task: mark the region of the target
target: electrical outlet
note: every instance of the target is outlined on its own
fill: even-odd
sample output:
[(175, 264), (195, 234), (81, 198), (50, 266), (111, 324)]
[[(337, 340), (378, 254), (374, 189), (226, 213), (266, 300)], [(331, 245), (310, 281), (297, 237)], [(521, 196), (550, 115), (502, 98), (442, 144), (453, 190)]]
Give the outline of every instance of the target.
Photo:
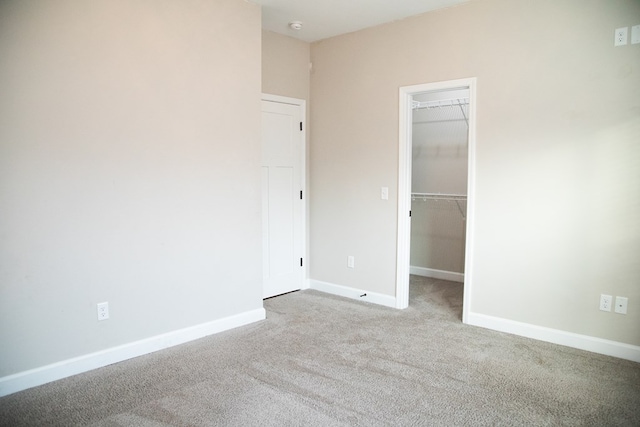
[(627, 44), (628, 34), (628, 27), (624, 27), (620, 28), (616, 28), (615, 33), (614, 46), (622, 46)]
[(600, 299), (600, 304), (599, 309), (603, 311), (606, 311), (610, 312), (611, 311), (612, 303), (613, 299), (611, 295), (609, 295), (601, 294)]
[(638, 25), (632, 26), (631, 35), (631, 44), (636, 44), (640, 43), (640, 24)]
[(617, 296), (615, 300), (615, 307), (614, 311), (617, 313), (622, 314), (627, 314), (627, 310), (628, 298), (624, 297)]
[(100, 321), (109, 319), (109, 313), (108, 302), (97, 303), (97, 310), (98, 320)]
[(354, 268), (354, 256), (348, 256), (348, 265), (347, 263), (348, 268)]

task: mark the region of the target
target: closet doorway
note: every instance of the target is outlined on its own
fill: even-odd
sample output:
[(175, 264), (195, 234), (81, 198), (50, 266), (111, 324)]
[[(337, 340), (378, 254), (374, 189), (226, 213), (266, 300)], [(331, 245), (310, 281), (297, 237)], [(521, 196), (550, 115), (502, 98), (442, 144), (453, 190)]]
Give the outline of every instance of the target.
[(406, 308), (409, 303), (409, 275), (413, 274), (440, 279), (464, 282), (463, 313), (463, 323), (467, 319), (472, 278), (473, 203), (475, 148), (475, 79), (463, 79), (400, 88), (399, 182), (396, 299), (398, 308)]

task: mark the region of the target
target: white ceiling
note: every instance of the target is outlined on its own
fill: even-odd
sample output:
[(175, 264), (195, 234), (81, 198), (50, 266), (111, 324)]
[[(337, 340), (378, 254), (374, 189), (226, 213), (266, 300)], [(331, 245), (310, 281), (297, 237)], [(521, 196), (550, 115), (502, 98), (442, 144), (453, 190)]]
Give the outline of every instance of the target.
[[(262, 6), (262, 28), (268, 30), (296, 38), (307, 42), (311, 42), (401, 19), (439, 9), (454, 6), (471, 0), (248, 0)], [(291, 30), (288, 25), (292, 21), (300, 21), (304, 25), (300, 31)]]

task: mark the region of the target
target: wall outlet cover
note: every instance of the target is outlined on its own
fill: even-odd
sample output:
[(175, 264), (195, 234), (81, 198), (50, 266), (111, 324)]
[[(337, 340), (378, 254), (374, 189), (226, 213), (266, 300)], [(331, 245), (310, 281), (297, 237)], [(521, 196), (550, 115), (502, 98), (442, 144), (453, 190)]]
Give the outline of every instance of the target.
[(615, 307), (614, 311), (617, 313), (622, 314), (627, 314), (627, 310), (628, 298), (624, 297), (617, 296), (615, 300)]
[(109, 313), (108, 302), (97, 303), (97, 312), (98, 320), (100, 321), (109, 319)]
[(610, 312), (611, 310), (612, 305), (613, 301), (613, 297), (610, 295), (601, 294), (600, 299), (600, 304), (599, 308), (600, 310)]
[(617, 28), (615, 31), (614, 46), (622, 46), (627, 44), (628, 34), (628, 27), (624, 27), (620, 28)]

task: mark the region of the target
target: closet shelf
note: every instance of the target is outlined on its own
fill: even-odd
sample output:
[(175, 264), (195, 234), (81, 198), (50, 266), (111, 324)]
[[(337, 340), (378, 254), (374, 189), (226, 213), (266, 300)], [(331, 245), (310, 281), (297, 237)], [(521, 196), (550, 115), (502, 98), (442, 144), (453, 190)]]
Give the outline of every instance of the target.
[(411, 193), (411, 197), (412, 201), (420, 200), (425, 201), (430, 200), (434, 200), (451, 201), (455, 202), (461, 215), (464, 221), (466, 219), (466, 215), (465, 210), (463, 210), (460, 203), (467, 201), (467, 196), (462, 194), (433, 193)]
[(447, 99), (431, 101), (420, 101), (412, 100), (412, 109), (423, 109), (425, 108), (430, 109), (448, 107), (458, 107), (468, 127), (469, 124), (467, 115), (464, 110), (463, 106), (469, 105), (469, 98), (453, 98), (451, 99)]
[(469, 104), (469, 98), (455, 98), (451, 99), (447, 99), (431, 101), (420, 101), (412, 100), (412, 108), (415, 109), (432, 108), (453, 107), (457, 107)]
[(463, 194), (458, 194), (436, 193), (411, 193), (412, 199), (420, 199), (424, 200), (428, 199), (439, 200), (466, 200), (467, 196)]

